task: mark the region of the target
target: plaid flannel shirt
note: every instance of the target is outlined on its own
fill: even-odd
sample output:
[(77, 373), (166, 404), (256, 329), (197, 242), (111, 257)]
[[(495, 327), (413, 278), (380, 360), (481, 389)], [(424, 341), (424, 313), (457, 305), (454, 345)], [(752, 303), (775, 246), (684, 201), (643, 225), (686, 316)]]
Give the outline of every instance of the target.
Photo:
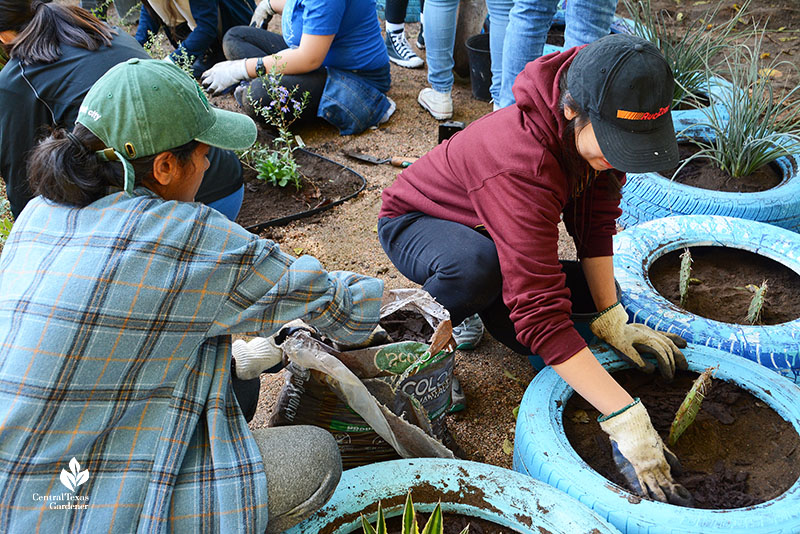
[(0, 258), (0, 532), (264, 532), (267, 522), (267, 486), (261, 456), (232, 393), (230, 378), (230, 333), (272, 333), (289, 320), (300, 317), (332, 338), (351, 343), (364, 339), (378, 321), (382, 281), (349, 272), (326, 272), (315, 258), (287, 256), (271, 241), (258, 238), (204, 205), (163, 200), (140, 188), (133, 197), (117, 192), (81, 209), (55, 205), (37, 196), (20, 215)]

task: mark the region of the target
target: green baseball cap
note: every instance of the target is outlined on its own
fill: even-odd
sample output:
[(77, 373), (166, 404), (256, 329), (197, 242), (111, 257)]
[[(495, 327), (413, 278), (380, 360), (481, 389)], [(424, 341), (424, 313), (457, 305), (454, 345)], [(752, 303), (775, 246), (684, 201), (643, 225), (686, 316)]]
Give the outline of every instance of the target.
[(164, 61), (132, 58), (111, 68), (89, 90), (80, 107), (76, 121), (87, 128), (106, 144), (108, 148), (97, 152), (99, 158), (122, 161), (125, 172), (125, 190), (132, 193), (134, 176), (129, 160), (150, 156), (181, 146), (193, 140), (224, 149), (241, 150), (249, 147), (256, 141), (257, 129), (252, 119), (245, 115), (212, 107), (198, 83), (174, 64)]

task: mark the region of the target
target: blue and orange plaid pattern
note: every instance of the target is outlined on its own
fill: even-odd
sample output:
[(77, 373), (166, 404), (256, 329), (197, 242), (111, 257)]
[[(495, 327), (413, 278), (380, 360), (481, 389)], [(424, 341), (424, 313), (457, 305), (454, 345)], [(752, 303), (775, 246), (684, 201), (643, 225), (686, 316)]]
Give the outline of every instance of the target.
[[(230, 383), (230, 333), (272, 333), (289, 320), (300, 317), (333, 338), (350, 344), (370, 334), (378, 319), (382, 287), (380, 280), (348, 272), (326, 272), (315, 258), (286, 256), (272, 241), (257, 238), (211, 209), (195, 203), (167, 202), (140, 188), (132, 198), (117, 192), (83, 209), (58, 206), (36, 197), (22, 212), (0, 257), (0, 532), (110, 532), (263, 533), (267, 523), (267, 487), (261, 456), (233, 395)], [(88, 476), (69, 476), (72, 457)]]

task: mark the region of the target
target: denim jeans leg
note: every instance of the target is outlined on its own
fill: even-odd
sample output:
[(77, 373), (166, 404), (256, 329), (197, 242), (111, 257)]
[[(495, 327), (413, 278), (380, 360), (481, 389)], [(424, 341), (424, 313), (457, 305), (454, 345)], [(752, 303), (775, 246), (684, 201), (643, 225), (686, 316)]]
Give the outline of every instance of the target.
[(610, 33), (610, 29), (616, 9), (617, 0), (569, 0), (566, 5), (565, 49), (590, 43)]
[(514, 103), (515, 99), (512, 92), (512, 86), (517, 76), (524, 68), (527, 63), (541, 56), (549, 29), (557, 7), (557, 0), (516, 0), (509, 14), (509, 20), (503, 47), (502, 66), (502, 85), (500, 91), (500, 107), (505, 107)]
[(490, 47), (491, 63), (492, 81), (490, 89), (490, 93), (495, 103), (499, 104), (501, 85), (502, 87), (502, 65), (503, 45), (506, 33), (506, 29), (509, 19), (509, 13), (514, 3), (513, 0), (486, 0), (490, 21)]
[(424, 17), (425, 23), (423, 27), (426, 50), (426, 58), (428, 66), (428, 81), (432, 88), (438, 92), (449, 93), (452, 88), (454, 80), (453, 70), (454, 64), (454, 50), (459, 0), (425, 0)]

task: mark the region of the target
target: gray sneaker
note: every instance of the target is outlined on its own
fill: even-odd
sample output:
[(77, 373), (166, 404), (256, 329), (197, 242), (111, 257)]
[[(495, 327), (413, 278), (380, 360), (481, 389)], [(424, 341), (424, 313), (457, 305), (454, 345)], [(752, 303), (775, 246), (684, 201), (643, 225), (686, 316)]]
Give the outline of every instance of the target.
[(479, 316), (475, 314), (468, 317), (453, 329), (453, 337), (457, 345), (456, 348), (460, 350), (473, 350), (480, 341), (484, 332), (484, 326)]
[(423, 65), (423, 60), (413, 52), (406, 38), (403, 30), (397, 31), (387, 31), (385, 41), (389, 58), (392, 62), (403, 67), (410, 68), (417, 68)]

